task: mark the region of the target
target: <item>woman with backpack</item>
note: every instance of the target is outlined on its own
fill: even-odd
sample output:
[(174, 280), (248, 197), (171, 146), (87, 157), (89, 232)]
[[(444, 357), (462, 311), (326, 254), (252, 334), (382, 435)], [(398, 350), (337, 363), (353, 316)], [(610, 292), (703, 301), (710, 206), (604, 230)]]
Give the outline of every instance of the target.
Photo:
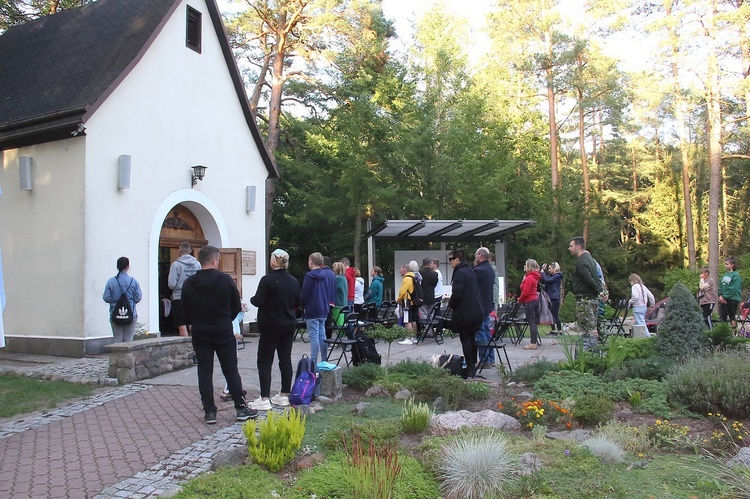
[(137, 315), (136, 304), (142, 300), (142, 293), (139, 283), (133, 278), (128, 275), (129, 261), (128, 257), (120, 257), (117, 261), (118, 274), (107, 281), (102, 298), (109, 306), (110, 322), (115, 342), (133, 342), (136, 326)]

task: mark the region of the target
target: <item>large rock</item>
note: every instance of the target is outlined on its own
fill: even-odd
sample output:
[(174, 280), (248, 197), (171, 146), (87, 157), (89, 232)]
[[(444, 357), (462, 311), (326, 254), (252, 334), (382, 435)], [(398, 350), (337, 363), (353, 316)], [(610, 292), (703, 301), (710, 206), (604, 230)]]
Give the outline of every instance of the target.
[(747, 466), (745, 467), (750, 468), (750, 447), (743, 447), (735, 457), (734, 457), (727, 463), (729, 466), (742, 465)]
[(343, 369), (337, 366), (334, 370), (330, 371), (321, 370), (320, 373), (321, 384), (320, 391), (321, 395), (325, 396), (331, 399), (336, 400), (341, 397), (343, 388), (342, 375)]
[(519, 421), (514, 418), (503, 413), (494, 411), (488, 409), (478, 412), (472, 412), (464, 410), (447, 412), (443, 414), (433, 416), (430, 423), (430, 428), (432, 432), (438, 434), (453, 433), (464, 427), (475, 427), (479, 426), (508, 431), (521, 429)]

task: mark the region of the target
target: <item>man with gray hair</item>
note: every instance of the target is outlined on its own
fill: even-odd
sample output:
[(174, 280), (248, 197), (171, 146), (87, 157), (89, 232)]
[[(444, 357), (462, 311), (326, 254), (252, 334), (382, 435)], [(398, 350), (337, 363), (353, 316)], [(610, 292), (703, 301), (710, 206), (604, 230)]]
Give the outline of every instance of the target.
[[(483, 315), (483, 321), (481, 327), (476, 333), (476, 339), (477, 343), (487, 343), (491, 340), (492, 334), (491, 329), (494, 318), (490, 315), (494, 309), (494, 303), (492, 295), (495, 281), (497, 276), (490, 263), (490, 251), (485, 247), (479, 247), (475, 253), (474, 266), (474, 272), (476, 276), (480, 297)], [(494, 367), (495, 363), (495, 353), (493, 349), (486, 350), (480, 347), (478, 353), (479, 360), (486, 360), (486, 367)]]
[(177, 328), (180, 336), (188, 336), (188, 332), (181, 304), (182, 287), (187, 279), (201, 269), (201, 266), (197, 259), (192, 256), (191, 251), (191, 246), (189, 242), (183, 241), (180, 245), (179, 254), (181, 255), (171, 264), (168, 276), (168, 285), (172, 291), (172, 297), (171, 308), (174, 324)]

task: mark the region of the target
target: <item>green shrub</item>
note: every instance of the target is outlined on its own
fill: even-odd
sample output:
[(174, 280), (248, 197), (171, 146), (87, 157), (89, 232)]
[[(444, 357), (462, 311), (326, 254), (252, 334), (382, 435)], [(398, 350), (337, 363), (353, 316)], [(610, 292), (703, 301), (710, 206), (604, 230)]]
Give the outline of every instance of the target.
[(468, 499), (503, 496), (507, 494), (517, 478), (518, 464), (518, 456), (510, 451), (507, 440), (502, 434), (492, 432), (484, 435), (460, 436), (444, 447), (438, 466), (439, 476), (443, 483), (442, 490), (446, 498)]
[(662, 356), (677, 360), (691, 357), (705, 350), (710, 342), (704, 333), (706, 326), (700, 309), (691, 292), (681, 283), (677, 283), (669, 293), (670, 300), (666, 308), (664, 318), (658, 327), (658, 333), (656, 339), (656, 348)]
[(429, 363), (424, 361), (417, 361), (407, 358), (392, 366), (389, 370), (389, 376), (393, 374), (399, 373), (409, 377), (415, 377), (433, 374), (436, 368)]
[(522, 382), (528, 384), (533, 384), (543, 376), (549, 372), (556, 372), (562, 370), (556, 362), (552, 362), (545, 359), (539, 359), (539, 360), (517, 367), (510, 375), (510, 379), (515, 382)]
[(618, 443), (625, 450), (635, 453), (644, 453), (650, 448), (650, 444), (646, 427), (636, 427), (613, 421), (608, 421), (597, 429), (595, 434), (604, 436)]
[(619, 443), (603, 435), (596, 435), (583, 440), (582, 445), (589, 450), (592, 454), (600, 459), (604, 463), (619, 463), (624, 461), (625, 455), (624, 451)]
[(400, 419), (392, 418), (386, 418), (384, 419), (373, 419), (351, 420), (326, 430), (321, 441), (322, 445), (331, 450), (343, 450), (343, 445), (344, 439), (351, 441), (356, 433), (368, 441), (372, 441), (377, 446), (381, 446), (399, 437), (401, 430)]
[(626, 361), (632, 359), (644, 359), (659, 356), (659, 354), (656, 348), (656, 337), (654, 336), (647, 338), (627, 338), (626, 341), (622, 342), (622, 347), (628, 350), (624, 360)]
[(675, 399), (697, 413), (719, 412), (731, 417), (750, 417), (750, 355), (746, 352), (718, 352), (711, 355), (691, 359), (680, 365), (666, 377), (667, 393), (670, 400)]
[[(276, 472), (293, 459), (296, 450), (300, 448), (305, 432), (306, 417), (301, 415), (301, 411), (292, 408), (285, 410), (282, 415), (277, 415), (275, 411), (268, 411), (266, 419), (262, 421), (250, 420), (243, 427), (247, 442), (250, 457), (254, 463), (264, 467), (272, 472)], [(259, 435), (255, 435), (257, 427)]]
[(419, 433), (423, 431), (428, 427), (434, 411), (430, 409), (428, 405), (424, 403), (414, 403), (414, 399), (411, 398), (405, 401), (401, 421), (401, 428), (404, 433), (413, 434)]
[(579, 423), (583, 425), (591, 425), (603, 423), (611, 419), (614, 411), (614, 403), (612, 399), (604, 395), (584, 395), (575, 399), (575, 403), (572, 410), (574, 419)]
[(376, 446), (370, 438), (369, 443), (363, 442), (359, 434), (355, 433), (349, 443), (344, 436), (344, 450), (347, 464), (345, 471), (350, 483), (354, 485), (352, 492), (354, 497), (391, 497), (394, 489), (396, 480), (401, 471), (399, 461), (398, 444), (396, 440), (387, 442), (380, 446)]
[(442, 397), (445, 407), (451, 409), (458, 409), (466, 397), (468, 392), (467, 383), (462, 378), (452, 375), (448, 370), (433, 368), (433, 372), (428, 375), (422, 375), (414, 379), (407, 381), (406, 387), (411, 390), (417, 399), (428, 402), (432, 402), (438, 397)]
[(559, 316), (562, 322), (566, 323), (570, 323), (575, 322), (576, 318), (575, 309), (575, 296), (571, 293), (566, 293), (562, 303), (561, 304), (559, 312)]
[(662, 380), (667, 374), (677, 363), (673, 360), (657, 356), (646, 358), (634, 358), (624, 361), (621, 366), (608, 372), (606, 378), (610, 380), (625, 380), (634, 378), (638, 378), (646, 380)]
[(678, 282), (682, 284), (695, 296), (698, 290), (698, 285), (700, 278), (700, 274), (699, 270), (692, 270), (681, 268), (677, 268), (675, 269), (667, 270), (661, 279), (663, 285), (663, 289), (671, 291)]
[(465, 385), (466, 391), (466, 395), (469, 399), (474, 400), (487, 400), (491, 394), (491, 390), (489, 385), (485, 383), (481, 382), (466, 382)]
[(373, 363), (363, 363), (357, 366), (353, 366), (343, 371), (342, 376), (342, 382), (350, 387), (358, 389), (368, 389), (384, 376), (384, 371), (382, 367)]
[(564, 400), (568, 398), (576, 399), (580, 396), (586, 394), (594, 394), (599, 395), (607, 393), (607, 383), (602, 379), (590, 373), (583, 373), (576, 371), (560, 371), (546, 374), (535, 383), (533, 392), (535, 398), (551, 400)]
[(714, 325), (712, 330), (704, 331), (709, 340), (712, 347), (716, 350), (730, 349), (737, 348), (742, 348), (742, 344), (747, 341), (745, 338), (735, 337), (729, 323), (719, 322)]

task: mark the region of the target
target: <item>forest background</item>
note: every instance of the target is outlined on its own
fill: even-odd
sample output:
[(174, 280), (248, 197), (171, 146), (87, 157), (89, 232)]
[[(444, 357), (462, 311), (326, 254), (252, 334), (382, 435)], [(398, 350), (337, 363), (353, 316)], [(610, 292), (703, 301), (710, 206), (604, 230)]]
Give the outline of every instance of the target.
[[(742, 0), (587, 0), (572, 4), (563, 0), (488, 0), (484, 25), (479, 28), (438, 0), (413, 17), (410, 33), (397, 33), (379, 0), (225, 0), (225, 23), (267, 148), (282, 172), (281, 180), (266, 182), (267, 238), (271, 247), (284, 247), (292, 256), (292, 274), (303, 276), (307, 255), (317, 250), (336, 259), (346, 255), (367, 275), (366, 251), (362, 239), (369, 218), (375, 227), (383, 219), (533, 219), (537, 224), (509, 238), (507, 261), (509, 291), (520, 283), (524, 260), (559, 261), (568, 277), (574, 261), (567, 251), (570, 236), (585, 236), (590, 250), (603, 267), (614, 299), (629, 295), (628, 274), (639, 273), (658, 296), (678, 278), (695, 287), (699, 267), (708, 263), (714, 277), (724, 272), (719, 263), (727, 256), (738, 256), (742, 275), (750, 283), (749, 225), (750, 115), (750, 7)], [(9, 26), (88, 2), (84, 0), (0, 0), (0, 32)], [(392, 285), (394, 249), (441, 249), (379, 243), (377, 262)]]

